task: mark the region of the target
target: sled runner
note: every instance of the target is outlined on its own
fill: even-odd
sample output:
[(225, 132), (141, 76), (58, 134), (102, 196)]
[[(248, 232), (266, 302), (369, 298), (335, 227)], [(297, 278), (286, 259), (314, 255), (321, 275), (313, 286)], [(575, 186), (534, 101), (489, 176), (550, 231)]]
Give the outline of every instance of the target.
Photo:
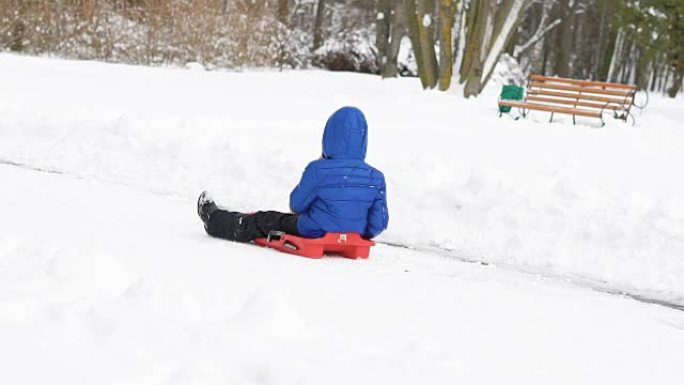
[(287, 234), (280, 231), (271, 231), (266, 238), (257, 238), (254, 242), (258, 245), (278, 250), (286, 253), (293, 254), (309, 258), (318, 259), (322, 258), (324, 254), (331, 254), (340, 255), (346, 258), (355, 259), (366, 259), (369, 257), (370, 247), (375, 245), (374, 241), (363, 239), (358, 233), (328, 233), (322, 237), (313, 239), (299, 237)]

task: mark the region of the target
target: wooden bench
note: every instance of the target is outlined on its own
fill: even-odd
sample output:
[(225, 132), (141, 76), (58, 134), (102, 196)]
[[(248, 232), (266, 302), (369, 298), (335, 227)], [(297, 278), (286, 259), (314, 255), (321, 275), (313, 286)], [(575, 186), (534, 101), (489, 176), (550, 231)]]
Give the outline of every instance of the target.
[(498, 104), (502, 106), (507, 106), (520, 109), (524, 118), (532, 110), (551, 112), (550, 123), (553, 119), (554, 113), (573, 115), (573, 124), (576, 124), (576, 116), (599, 118), (604, 125), (603, 116), (605, 112), (612, 113), (614, 118), (627, 121), (634, 102), (637, 87), (633, 85), (594, 81), (588, 81), (536, 75), (530, 75), (527, 86), (525, 99), (521, 101), (499, 99)]

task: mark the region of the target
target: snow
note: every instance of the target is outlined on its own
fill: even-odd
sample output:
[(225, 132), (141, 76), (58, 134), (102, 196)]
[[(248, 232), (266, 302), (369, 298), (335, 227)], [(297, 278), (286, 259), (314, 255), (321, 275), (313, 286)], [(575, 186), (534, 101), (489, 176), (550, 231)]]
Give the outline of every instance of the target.
[[(574, 127), (568, 117), (557, 116), (550, 125), (544, 113), (520, 121), (496, 117), (496, 83), (479, 98), (465, 100), (457, 93), (423, 92), (415, 79), (380, 80), (376, 76), (318, 71), (269, 71), (234, 73), (168, 68), (150, 68), (0, 54), (0, 273), (0, 360), (14, 363), (0, 372), (1, 383), (278, 383), (453, 383), (456, 378), (468, 383), (676, 383), (684, 344), (684, 317), (681, 312), (580, 288), (565, 281), (684, 304), (684, 185), (676, 170), (684, 160), (684, 136), (680, 122), (681, 101), (653, 97), (634, 127), (615, 120), (600, 128), (597, 120), (582, 120)], [(327, 116), (342, 105), (356, 105), (365, 111), (370, 124), (368, 161), (386, 173), (391, 227), (378, 241), (408, 245), (412, 250), (378, 244), (367, 262), (335, 259), (312, 261), (206, 237), (193, 210), (197, 194), (207, 187), (222, 204), (236, 210), (287, 209), (287, 198), (306, 164), (320, 154), (320, 135)], [(490, 265), (466, 264), (459, 260), (482, 261)]]
[(684, 313), (573, 287), (545, 279), (474, 264), (457, 263), (441, 256), (378, 245), (367, 262), (333, 258), (317, 261), (277, 253), (273, 251), (212, 239), (203, 234), (192, 200), (181, 197), (163, 196), (121, 185), (0, 165), (0, 180), (12, 187), (0, 191), (0, 357), (7, 364), (0, 373), (0, 382), (10, 384), (304, 384), (453, 383), (486, 384), (508, 382), (532, 384), (622, 383), (679, 384), (681, 358), (684, 353)]
[(200, 71), (205, 71), (206, 69), (204, 65), (200, 63), (196, 62), (189, 62), (191, 63), (187, 63), (184, 67), (189, 70)]
[[(391, 225), (381, 239), (420, 248), (441, 248), (460, 258), (477, 260), (545, 274), (585, 278), (612, 288), (682, 302), (684, 297), (684, 201), (684, 182), (676, 176), (676, 165), (684, 162), (684, 135), (678, 122), (680, 101), (655, 97), (634, 126), (613, 120), (601, 129), (597, 120), (583, 120), (573, 127), (569, 117), (556, 116), (554, 124), (547, 124), (548, 114), (536, 113), (526, 121), (496, 117), (496, 83), (478, 100), (464, 100), (455, 93), (422, 92), (415, 79), (378, 80), (375, 76), (317, 71), (228, 73), (162, 69), (21, 57), (0, 54), (0, 79), (4, 92), (0, 94), (0, 158), (89, 178), (121, 183), (150, 191), (193, 198), (205, 187), (241, 211), (268, 208), (287, 210), (289, 192), (297, 182), (306, 163), (319, 156), (321, 128), (330, 113), (342, 105), (357, 105), (366, 112), (370, 126), (369, 162), (387, 174)], [(263, 186), (256, 195), (253, 186)]]
[(428, 28), (432, 25), (432, 20), (431, 15), (425, 13), (422, 19), (422, 23), (423, 27)]
[(399, 48), (398, 57), (398, 66), (402, 77), (403, 76), (418, 77), (418, 72), (417, 65), (411, 42), (409, 36), (403, 36), (401, 39)]

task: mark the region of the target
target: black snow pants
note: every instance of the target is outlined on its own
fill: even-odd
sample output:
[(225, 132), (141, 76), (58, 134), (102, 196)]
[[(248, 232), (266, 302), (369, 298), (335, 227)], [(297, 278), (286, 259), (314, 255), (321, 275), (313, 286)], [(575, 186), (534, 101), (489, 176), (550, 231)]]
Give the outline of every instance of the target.
[(298, 214), (290, 214), (273, 211), (261, 211), (249, 214), (234, 212), (218, 209), (211, 214), (205, 229), (209, 235), (233, 241), (242, 242), (250, 242), (257, 238), (266, 237), (270, 231), (281, 231), (293, 235), (298, 236), (297, 222), (298, 218)]

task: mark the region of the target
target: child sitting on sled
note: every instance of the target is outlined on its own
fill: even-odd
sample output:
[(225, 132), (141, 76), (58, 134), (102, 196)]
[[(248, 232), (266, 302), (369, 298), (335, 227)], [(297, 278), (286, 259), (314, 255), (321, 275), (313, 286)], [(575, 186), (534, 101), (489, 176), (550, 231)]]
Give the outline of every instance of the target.
[(266, 237), (272, 231), (281, 231), (288, 234), (309, 238), (318, 238), (328, 232), (347, 233), (358, 233), (366, 239), (373, 239), (388, 227), (388, 214), (384, 175), (378, 170), (365, 163), (368, 127), (363, 113), (355, 107), (344, 107), (335, 112), (327, 121), (323, 136), (323, 156), (307, 166), (299, 183), (290, 194), (290, 207), (293, 213), (284, 213), (273, 211), (261, 211), (249, 214), (224, 210), (218, 207), (205, 191), (198, 197), (197, 210), (207, 233), (212, 236), (239, 242), (250, 242), (258, 238)]

